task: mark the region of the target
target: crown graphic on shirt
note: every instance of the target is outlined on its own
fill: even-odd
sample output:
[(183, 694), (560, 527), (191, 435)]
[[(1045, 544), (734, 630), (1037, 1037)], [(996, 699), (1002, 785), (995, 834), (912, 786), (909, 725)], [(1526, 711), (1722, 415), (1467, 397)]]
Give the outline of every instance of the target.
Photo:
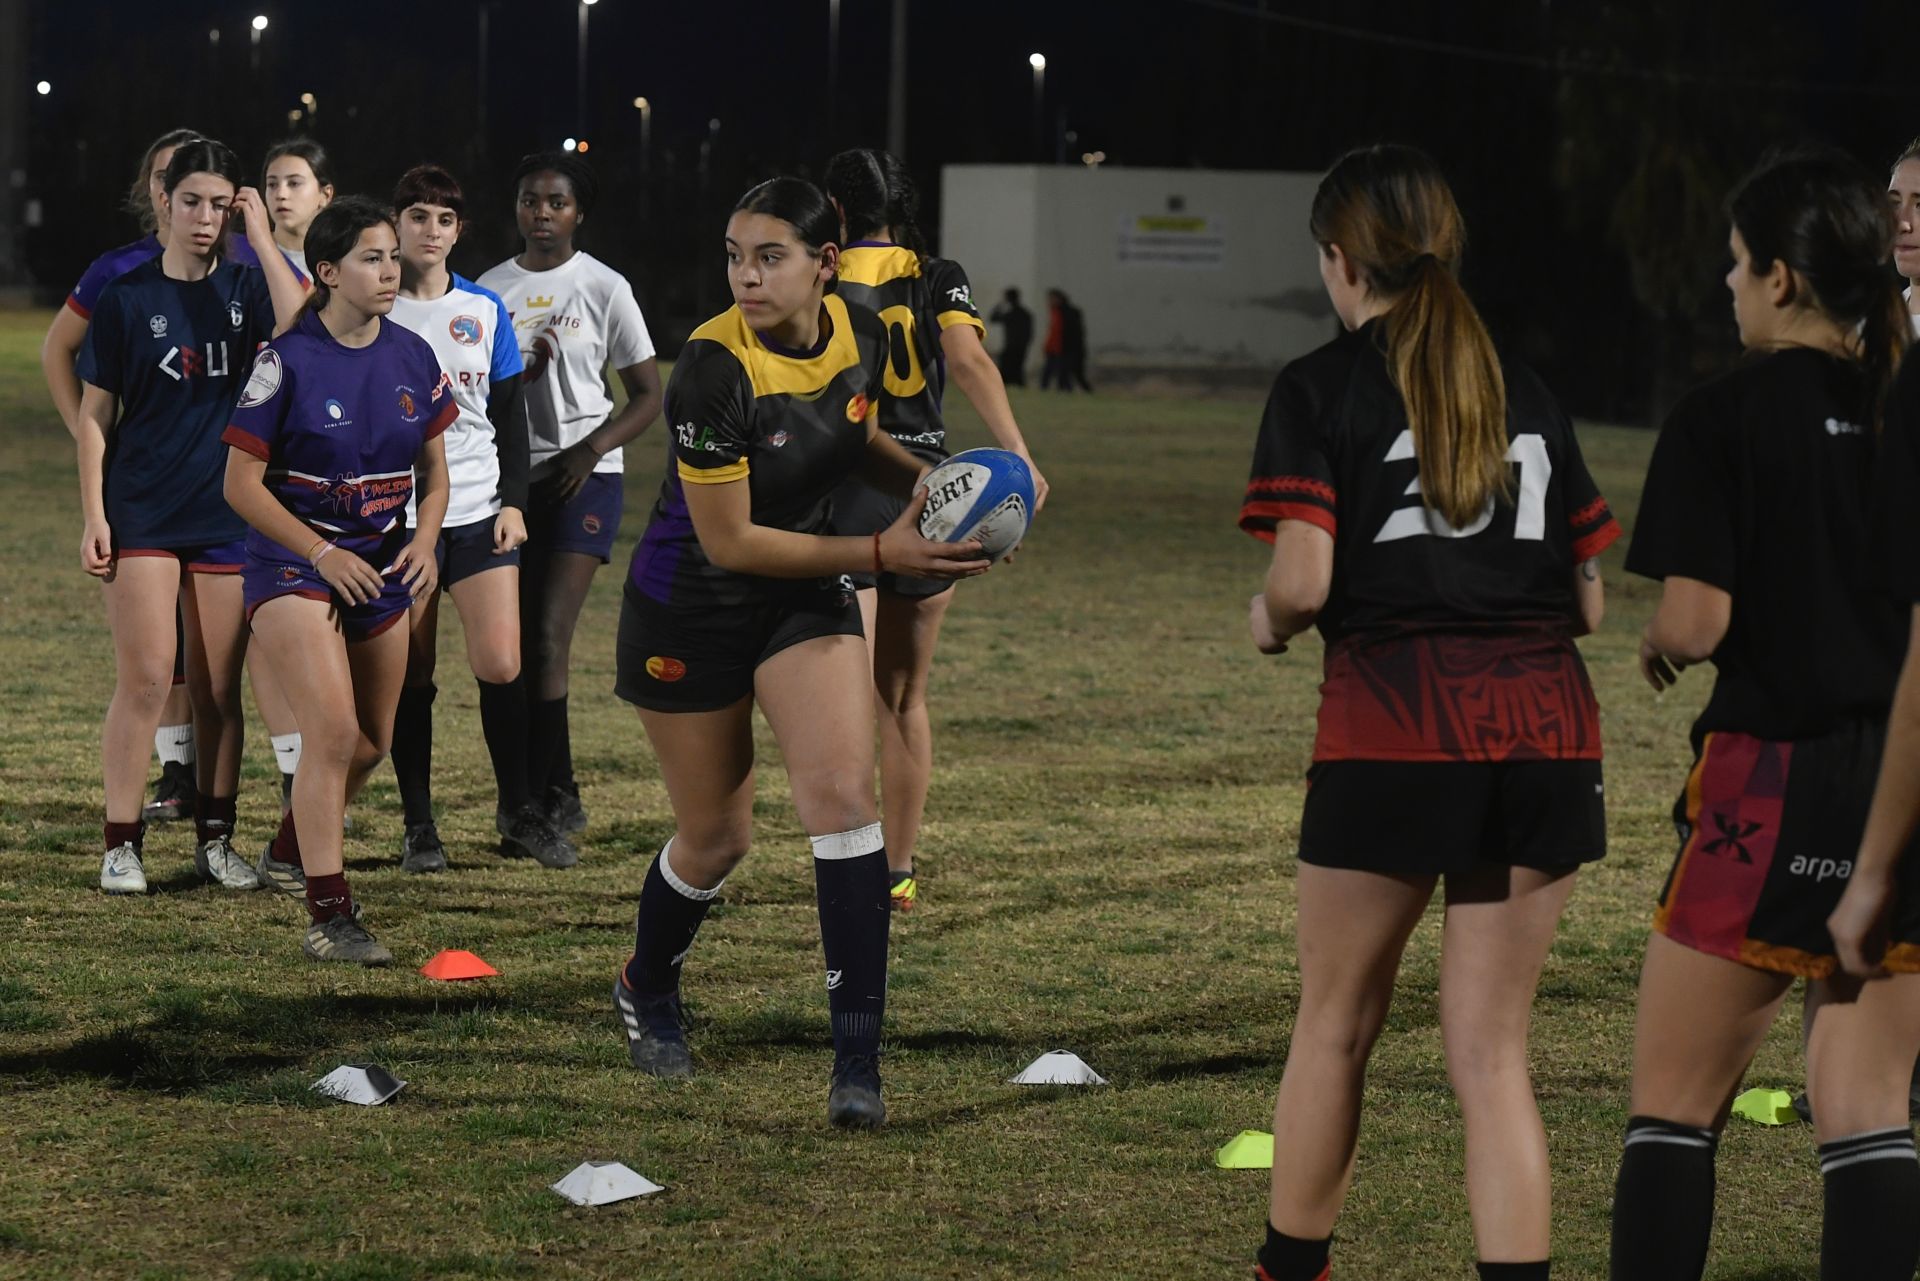
[(553, 302), (553, 296), (530, 296), (527, 301), (527, 306), (531, 309), (551, 308)]

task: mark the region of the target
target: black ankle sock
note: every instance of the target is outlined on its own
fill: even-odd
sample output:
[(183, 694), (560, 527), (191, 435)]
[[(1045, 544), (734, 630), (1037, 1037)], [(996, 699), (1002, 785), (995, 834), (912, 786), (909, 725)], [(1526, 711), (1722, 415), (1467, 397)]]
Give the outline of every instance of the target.
[(232, 796), (219, 798), (198, 794), (195, 812), (196, 840), (202, 844), (219, 836), (231, 837), (235, 825), (237, 809), (237, 798)]
[(1267, 1281), (1319, 1281), (1327, 1275), (1331, 1238), (1309, 1239), (1295, 1238), (1280, 1232), (1269, 1223), (1265, 1243), (1258, 1253), (1257, 1262)]
[(663, 862), (670, 864), (671, 842), (651, 864), (644, 881), (638, 910), (634, 952), (625, 969), (626, 985), (638, 996), (658, 996), (677, 991), (683, 961), (720, 887), (698, 891), (676, 875), (669, 881)]
[(1912, 1281), (1920, 1256), (1920, 1218), (1913, 1212), (1920, 1203), (1920, 1162), (1916, 1162), (1914, 1141), (1911, 1129), (1900, 1127), (1851, 1136), (1818, 1146), (1824, 1182), (1824, 1216), (1820, 1276), (1826, 1281)]
[[(529, 722), (528, 765), (529, 789), (534, 797), (544, 799), (549, 787), (558, 782), (561, 772), (558, 761), (562, 753), (561, 742), (567, 738), (567, 701), (565, 697), (557, 699), (538, 699), (530, 695), (528, 700)], [(571, 773), (570, 759), (566, 766), (567, 775)]]
[(403, 685), (396, 710), (391, 749), (391, 759), (402, 802), (405, 825), (412, 826), (432, 821), (431, 786), (432, 730), (432, 706), (438, 690), (434, 685)]
[(1714, 1213), (1716, 1136), (1712, 1131), (1637, 1115), (1629, 1120), (1616, 1187), (1612, 1221), (1611, 1272), (1612, 1281), (1697, 1281), (1703, 1275)]
[(1530, 1262), (1482, 1262), (1476, 1264), (1480, 1281), (1549, 1281), (1550, 1262), (1546, 1261)]
[[(884, 1015), (891, 908), (885, 853), (876, 824), (869, 829), (814, 839), (816, 890), (836, 1059), (855, 1055), (878, 1056)], [(871, 844), (873, 849), (853, 854), (859, 844)]]
[(511, 815), (517, 812), (531, 800), (528, 781), (528, 747), (529, 713), (523, 678), (517, 676), (509, 682), (493, 683), (477, 680), (482, 728), (494, 772), (500, 809)]

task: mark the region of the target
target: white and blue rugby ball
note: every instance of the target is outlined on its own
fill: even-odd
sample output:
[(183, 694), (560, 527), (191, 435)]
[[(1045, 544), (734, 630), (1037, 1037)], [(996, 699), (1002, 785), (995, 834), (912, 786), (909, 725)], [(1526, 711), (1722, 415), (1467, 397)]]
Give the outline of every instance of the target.
[(1024, 460), (1013, 452), (996, 448), (975, 448), (956, 454), (929, 472), (923, 480), (929, 498), (918, 522), (921, 535), (934, 542), (979, 541), (985, 557), (998, 561), (1020, 544), (1031, 522), (1036, 502), (1032, 471)]

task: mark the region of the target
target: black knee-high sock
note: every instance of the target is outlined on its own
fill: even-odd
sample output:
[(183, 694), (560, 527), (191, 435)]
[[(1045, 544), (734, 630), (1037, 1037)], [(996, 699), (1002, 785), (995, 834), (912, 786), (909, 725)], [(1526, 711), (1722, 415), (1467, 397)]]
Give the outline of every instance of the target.
[(1550, 1281), (1550, 1265), (1548, 1261), (1528, 1262), (1488, 1262), (1482, 1261), (1477, 1263), (1479, 1281)]
[(558, 699), (541, 699), (529, 695), (529, 732), (528, 767), (530, 793), (537, 799), (543, 799), (549, 787), (557, 784), (563, 774), (559, 759), (563, 754), (569, 756), (564, 768), (567, 778), (571, 776), (570, 752), (560, 746), (567, 738), (567, 701), (565, 697)]
[(577, 797), (579, 789), (574, 773), (570, 736), (570, 721), (567, 696), (556, 700), (557, 706), (554, 747), (548, 782), (550, 786), (555, 787)]
[(1638, 1115), (1629, 1119), (1613, 1209), (1610, 1277), (1615, 1281), (1697, 1281), (1703, 1274), (1713, 1221), (1717, 1137), (1712, 1131)]
[(671, 840), (651, 864), (644, 882), (637, 914), (634, 952), (625, 969), (626, 984), (637, 996), (650, 997), (668, 994), (678, 990), (682, 963), (721, 885), (704, 890), (695, 888), (675, 874), (670, 864)]
[(423, 686), (407, 685), (402, 688), (395, 715), (391, 752), (393, 766), (403, 806), (404, 822), (412, 826), (432, 821), (431, 788), (432, 726), (432, 705), (437, 693), (436, 686), (429, 684)]
[(529, 715), (523, 677), (517, 676), (505, 684), (477, 681), (482, 728), (495, 776), (500, 808), (509, 814), (517, 813), (531, 799), (528, 780), (528, 743)]
[(812, 838), (818, 906), (836, 1058), (878, 1056), (886, 995), (890, 907), (886, 859), (879, 823), (859, 830)]
[(1266, 1240), (1257, 1257), (1257, 1274), (1265, 1281), (1326, 1281), (1329, 1271), (1329, 1254), (1331, 1238), (1309, 1239), (1295, 1238), (1280, 1232), (1269, 1223)]
[(1820, 1274), (1823, 1281), (1912, 1281), (1920, 1257), (1920, 1170), (1911, 1129), (1900, 1127), (1855, 1135), (1818, 1146), (1824, 1182), (1824, 1217)]

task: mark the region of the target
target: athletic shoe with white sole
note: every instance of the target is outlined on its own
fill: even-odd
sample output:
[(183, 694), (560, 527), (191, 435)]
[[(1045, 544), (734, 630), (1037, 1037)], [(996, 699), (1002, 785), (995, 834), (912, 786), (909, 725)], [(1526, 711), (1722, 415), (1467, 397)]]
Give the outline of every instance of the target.
[(828, 1118), (831, 1125), (844, 1129), (877, 1129), (885, 1122), (886, 1110), (881, 1095), (881, 1082), (876, 1058), (864, 1055), (855, 1055), (836, 1060), (828, 1104)]
[(147, 894), (148, 888), (140, 851), (132, 842), (126, 842), (104, 852), (100, 875), (100, 888), (108, 894), (123, 895)]
[(401, 866), (403, 872), (413, 874), (437, 873), (446, 870), (448, 865), (444, 845), (433, 822), (407, 825), (403, 839)]
[(181, 762), (164, 762), (160, 778), (156, 781), (152, 798), (142, 809), (142, 819), (151, 824), (193, 818), (197, 791), (194, 764)]
[(545, 867), (555, 869), (571, 868), (578, 863), (578, 852), (550, 820), (546, 812), (539, 806), (529, 803), (512, 816), (496, 810), (496, 829), (502, 838), (500, 849), (502, 855), (510, 857), (530, 857)]
[(196, 867), (203, 880), (215, 883), (226, 889), (241, 891), (255, 890), (261, 888), (261, 880), (256, 872), (233, 848), (229, 835), (221, 834), (198, 844), (195, 859)]
[(273, 846), (271, 840), (265, 847), (256, 866), (257, 876), (262, 886), (298, 900), (304, 904), (306, 893), (306, 875), (303, 866), (278, 861), (273, 855)]
[(685, 1015), (677, 992), (664, 997), (644, 998), (637, 995), (626, 984), (623, 973), (617, 973), (613, 989), (613, 1003), (628, 1038), (630, 1058), (634, 1067), (650, 1075), (664, 1079), (684, 1079), (693, 1076), (693, 1067), (685, 1032)]
[(324, 922), (308, 924), (302, 946), (305, 954), (316, 960), (352, 963), (370, 967), (386, 966), (392, 963), (393, 957), (389, 950), (377, 941), (361, 924), (357, 910), (353, 915), (336, 915)]

